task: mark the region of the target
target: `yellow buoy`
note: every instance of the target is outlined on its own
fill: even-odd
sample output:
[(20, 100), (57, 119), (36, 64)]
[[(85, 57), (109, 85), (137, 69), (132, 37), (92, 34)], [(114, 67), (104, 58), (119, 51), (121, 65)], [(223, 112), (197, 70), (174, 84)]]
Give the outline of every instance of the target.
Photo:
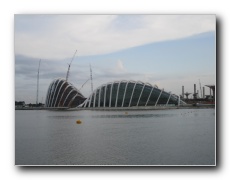
[(76, 122), (77, 124), (81, 124), (82, 123), (81, 120), (77, 120)]

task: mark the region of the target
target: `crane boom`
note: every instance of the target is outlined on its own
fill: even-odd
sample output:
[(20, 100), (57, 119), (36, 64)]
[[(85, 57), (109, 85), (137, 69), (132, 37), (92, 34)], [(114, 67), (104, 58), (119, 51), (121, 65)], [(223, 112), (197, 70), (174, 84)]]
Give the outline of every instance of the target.
[(89, 79), (85, 81), (79, 90), (81, 90), (83, 87), (90, 79)]

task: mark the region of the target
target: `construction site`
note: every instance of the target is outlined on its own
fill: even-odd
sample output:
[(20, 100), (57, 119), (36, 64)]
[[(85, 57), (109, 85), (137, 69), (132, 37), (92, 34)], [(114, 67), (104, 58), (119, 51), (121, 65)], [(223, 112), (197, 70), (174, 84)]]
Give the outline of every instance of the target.
[[(209, 105), (215, 105), (215, 85), (206, 85), (202, 87), (200, 82), (199, 80), (200, 90), (197, 90), (197, 87), (195, 83), (194, 85), (194, 89), (193, 93), (191, 92), (185, 92), (185, 88), (186, 87), (182, 86), (182, 95), (180, 96), (182, 100), (188, 104), (197, 105), (202, 105), (200, 104)], [(208, 92), (205, 92), (205, 88), (208, 88)]]

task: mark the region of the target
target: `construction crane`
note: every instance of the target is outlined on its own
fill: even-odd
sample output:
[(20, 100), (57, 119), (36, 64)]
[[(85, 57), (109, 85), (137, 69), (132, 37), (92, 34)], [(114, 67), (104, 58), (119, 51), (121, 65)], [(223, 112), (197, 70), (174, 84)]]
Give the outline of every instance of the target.
[(38, 105), (38, 100), (39, 86), (39, 73), (41, 60), (40, 58), (38, 69), (37, 80), (37, 94), (36, 101), (36, 105)]
[(66, 81), (68, 81), (68, 80), (70, 69), (71, 64), (74, 59), (75, 56), (77, 52), (77, 49), (74, 54), (70, 63), (69, 65), (68, 63), (68, 68), (66, 77)]
[(91, 63), (90, 65), (90, 73), (91, 85), (91, 91), (93, 94), (93, 81), (92, 74)]
[(202, 96), (201, 83), (199, 78), (199, 82), (200, 88), (201, 98), (204, 96)]

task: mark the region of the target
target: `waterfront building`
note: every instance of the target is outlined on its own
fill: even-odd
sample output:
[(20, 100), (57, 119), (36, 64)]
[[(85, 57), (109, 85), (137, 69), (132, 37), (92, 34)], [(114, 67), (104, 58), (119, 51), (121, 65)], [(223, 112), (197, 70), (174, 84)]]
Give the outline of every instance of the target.
[(54, 79), (51, 83), (48, 89), (46, 99), (45, 106), (48, 107), (58, 108), (59, 107), (67, 107), (71, 108), (72, 107), (76, 107), (82, 103), (83, 103), (86, 98), (81, 94), (81, 92), (70, 83), (65, 80), (66, 79), (59, 78), (58, 79)]
[(154, 86), (148, 83), (144, 83), (140, 81), (128, 81), (122, 80), (124, 81), (117, 81), (104, 84), (94, 90), (94, 92), (80, 105), (77, 107), (88, 108), (103, 108), (110, 107), (108, 108), (126, 107), (130, 107), (137, 106), (135, 107), (143, 106), (141, 107), (148, 106), (164, 106), (171, 105), (186, 104), (184, 101), (180, 100), (180, 97), (165, 91), (163, 89), (159, 89), (156, 85)]
[(120, 81), (116, 81), (104, 84), (94, 90), (92, 94), (87, 98), (84, 97), (78, 89), (64, 79), (59, 78), (52, 81), (48, 89), (46, 99), (45, 106), (54, 108), (63, 107), (71, 108), (75, 107), (84, 108), (107, 108), (130, 107), (161, 106), (169, 106), (182, 105), (186, 103), (180, 99), (180, 97), (160, 89), (155, 85), (153, 86), (149, 83), (144, 83), (140, 81), (128, 81), (124, 80)]

